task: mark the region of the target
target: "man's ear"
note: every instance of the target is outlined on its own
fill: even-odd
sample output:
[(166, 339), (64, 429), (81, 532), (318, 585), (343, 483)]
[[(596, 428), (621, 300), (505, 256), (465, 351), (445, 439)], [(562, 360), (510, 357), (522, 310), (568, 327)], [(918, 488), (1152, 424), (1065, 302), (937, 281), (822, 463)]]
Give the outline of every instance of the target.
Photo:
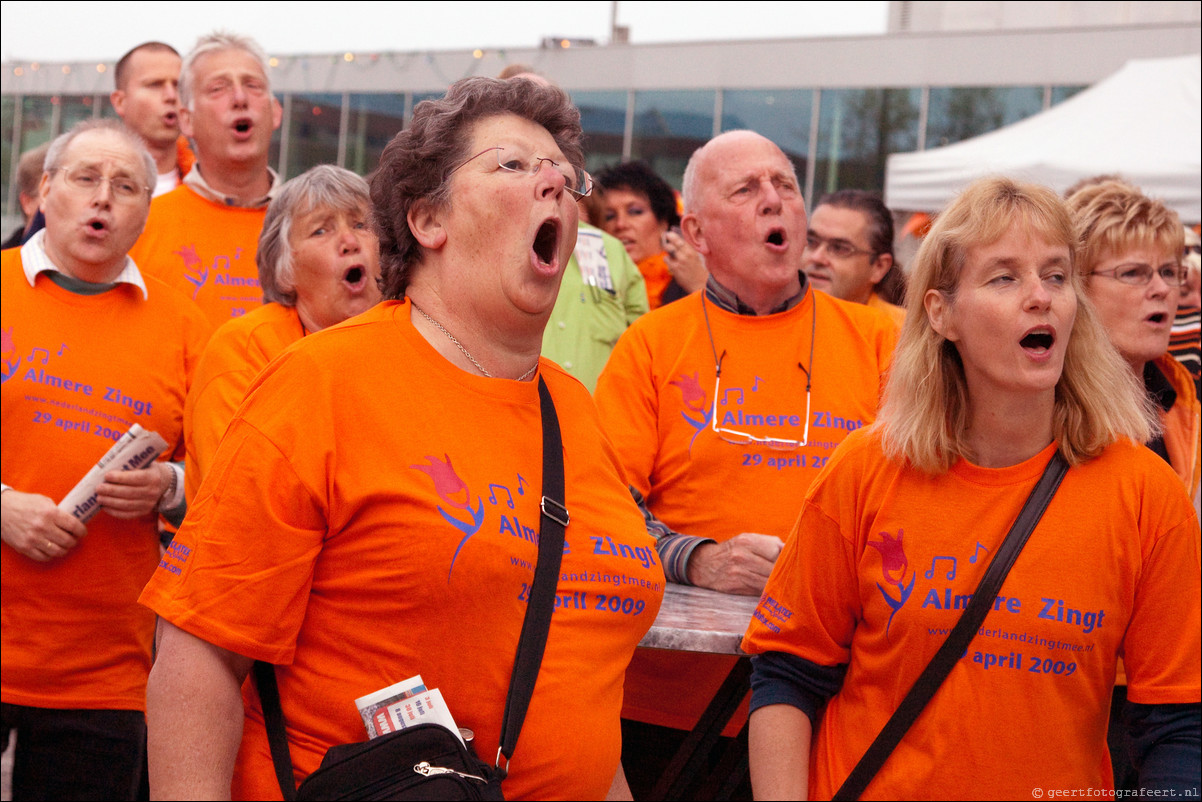
[(272, 101), (272, 131), (278, 130), (281, 127), (283, 110), (280, 102), (273, 94)]
[(185, 105), (178, 108), (178, 118), (181, 134), (191, 141), (193, 136), (192, 113)]
[(953, 323), (952, 306), (950, 299), (941, 291), (934, 289), (929, 289), (923, 299), (926, 313), (933, 329), (947, 340), (954, 342), (960, 338)]
[(44, 213), (45, 201), (49, 188), (51, 177), (51, 173), (44, 171), (39, 184), (38, 195), (38, 201), (36, 209), (40, 210)]
[(870, 275), (870, 281), (874, 286), (881, 281), (893, 266), (893, 256), (890, 254), (879, 254), (874, 261)]
[(432, 206), (429, 201), (423, 199), (414, 202), (407, 215), (406, 221), (416, 240), (425, 248), (432, 250), (436, 250), (442, 247), (447, 242), (447, 233), (442, 224), (440, 212)]
[(695, 215), (690, 213), (683, 216), (681, 222), (681, 227), (682, 233), (685, 239), (694, 250), (703, 255), (709, 255), (709, 250), (705, 235), (700, 221)]
[(126, 97), (126, 93), (122, 90), (117, 89), (110, 94), (110, 102), (114, 110), (120, 118), (124, 119), (124, 104)]

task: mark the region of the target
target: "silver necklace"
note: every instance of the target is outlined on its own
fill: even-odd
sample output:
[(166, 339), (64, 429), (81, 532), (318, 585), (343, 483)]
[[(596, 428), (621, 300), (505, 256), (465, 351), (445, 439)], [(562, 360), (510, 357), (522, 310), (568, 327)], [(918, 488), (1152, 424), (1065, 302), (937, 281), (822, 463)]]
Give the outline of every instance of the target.
[[(477, 361), (460, 341), (436, 320), (410, 300), (412, 307), (452, 342), (463, 354), (485, 377), (493, 378), (492, 374)], [(525, 373), (516, 380), (524, 381), (532, 376), (538, 367), (538, 361)]]

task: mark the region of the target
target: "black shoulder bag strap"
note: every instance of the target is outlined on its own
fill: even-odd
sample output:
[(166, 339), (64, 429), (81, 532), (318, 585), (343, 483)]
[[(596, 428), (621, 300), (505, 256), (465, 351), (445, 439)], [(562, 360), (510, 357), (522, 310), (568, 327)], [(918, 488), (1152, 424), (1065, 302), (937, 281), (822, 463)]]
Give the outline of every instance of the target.
[[(510, 759), (515, 749), (538, 675), (551, 621), (569, 515), (566, 507), (562, 441), (559, 423), (550, 391), (540, 375), (538, 385), (542, 423), (543, 455), (543, 494), (540, 504), (541, 514), (537, 564), (517, 649), (507, 697), (496, 764), (502, 778), (506, 776)], [(270, 750), (279, 784), (286, 800), (296, 800), (296, 789), (275, 672), (272, 664), (256, 660), (253, 671), (263, 710)], [(502, 755), (506, 765), (501, 766)]]
[(1058, 450), (1029, 496), (1006, 537), (994, 556), (967, 606), (951, 632), (876, 738), (832, 799), (845, 801), (858, 799), (962, 656), (990, 610), (1008, 573), (1048, 506), (1069, 467)]

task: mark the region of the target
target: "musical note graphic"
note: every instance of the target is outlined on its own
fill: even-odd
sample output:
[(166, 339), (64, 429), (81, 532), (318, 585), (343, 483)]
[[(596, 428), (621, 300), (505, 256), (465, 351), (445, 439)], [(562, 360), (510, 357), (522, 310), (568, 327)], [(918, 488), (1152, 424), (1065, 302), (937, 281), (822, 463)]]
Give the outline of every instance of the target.
[(66, 343), (62, 343), (59, 350), (55, 356), (62, 356), (67, 349), (68, 351), (68, 347)]
[(45, 348), (33, 348), (30, 354), (27, 358), (27, 362), (33, 362), (36, 354), (39, 351), (43, 353), (42, 364), (47, 365), (49, 353)]
[(495, 489), (499, 489), (503, 491), (508, 498), (507, 504), (510, 509), (514, 509), (514, 502), (510, 490), (505, 486), (498, 484), (489, 484), (490, 493), (489, 500), (493, 505), (499, 504)]
[(933, 579), (935, 574), (936, 565), (939, 560), (950, 560), (952, 564), (951, 569), (946, 575), (947, 580), (954, 580), (956, 572), (957, 559), (953, 556), (936, 556), (932, 561), (931, 568), (926, 571), (923, 575), (928, 579)]
[(753, 386), (751, 389), (752, 392), (756, 392), (759, 384), (762, 380), (761, 377), (755, 376)]
[(731, 393), (738, 393), (738, 399), (735, 403), (741, 405), (744, 400), (744, 394), (742, 388), (731, 388), (724, 391), (721, 403), (724, 406), (728, 404), (728, 398)]
[(518, 473), (518, 495), (520, 496), (524, 495), (524, 485), (527, 484), (523, 477)]
[(976, 549), (973, 554), (970, 558), (970, 563), (975, 564), (978, 558), (978, 553), (982, 550), (989, 554), (989, 549), (982, 544), (978, 541), (976, 545)]

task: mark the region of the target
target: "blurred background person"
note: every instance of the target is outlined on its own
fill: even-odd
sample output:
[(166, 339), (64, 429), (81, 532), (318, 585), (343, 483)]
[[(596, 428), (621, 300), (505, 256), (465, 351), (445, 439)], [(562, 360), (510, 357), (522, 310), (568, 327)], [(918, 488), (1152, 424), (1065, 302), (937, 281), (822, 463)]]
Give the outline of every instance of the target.
[[(440, 690), (457, 724), (474, 731), (477, 754), (490, 762), (497, 753), (507, 688), (537, 555), (542, 471), (540, 388), (550, 392), (562, 430), (565, 495), (571, 514), (558, 589), (561, 598), (583, 593), (589, 605), (560, 605), (553, 617), (539, 677), (503, 789), (508, 799), (630, 797), (620, 763), (622, 679), (633, 650), (658, 613), (663, 571), (587, 391), (541, 354), (542, 334), (575, 242), (578, 195), (587, 192), (578, 112), (563, 91), (531, 82), (468, 78), (415, 108), (412, 121), (386, 148), (370, 186), (386, 301), (352, 320), (305, 337), (276, 359), (258, 379), (228, 428), (188, 518), (142, 599), (164, 617), (163, 638), (149, 689), (151, 791), (163, 798), (216, 798), (235, 792), (237, 798), (274, 798), (279, 794), (256, 697), (239, 693), (254, 658), (274, 663), (296, 778), (312, 773), (330, 746), (366, 740), (354, 699), (416, 674)], [(599, 595), (629, 599), (629, 615), (596, 608)], [(597, 554), (594, 543), (613, 538), (615, 555)]]
[(905, 277), (893, 254), (894, 227), (891, 213), (877, 194), (861, 190), (847, 189), (826, 195), (819, 202), (810, 217), (804, 256), (803, 268), (815, 288), (847, 301), (868, 305), (887, 313), (899, 328), (904, 321)]
[(370, 200), (367, 182), (350, 171), (330, 165), (320, 165), (285, 183), (267, 210), (256, 256), (265, 305), (222, 326), (215, 332), (201, 360), (185, 406), (185, 428), (187, 444), (186, 497), (190, 503), (205, 476), (220, 439), (253, 380), (266, 365), (296, 340), (365, 311), (380, 300), (378, 240), (370, 225)]
[(158, 196), (174, 189), (191, 168), (195, 158), (180, 130), (178, 89), (181, 61), (179, 54), (172, 46), (152, 40), (134, 47), (119, 59), (114, 70), (115, 90), (109, 95), (113, 109), (129, 128), (142, 136), (156, 163), (157, 178), (153, 195)]
[(1202, 307), (1202, 240), (1193, 228), (1186, 226), (1184, 230), (1184, 243), (1183, 266), (1186, 272), (1169, 347), (1170, 353), (1187, 368), (1194, 379), (1196, 393), (1202, 398)]
[(604, 195), (605, 219), (599, 224), (606, 232), (620, 240), (644, 277), (650, 308), (654, 309), (685, 296), (704, 287), (708, 274), (701, 256), (681, 236), (677, 198), (671, 187), (643, 161), (623, 163), (603, 170), (595, 178)]
[(1198, 529), (1187, 499), (1169, 467), (1142, 446), (1154, 427), (1154, 414), (1087, 301), (1084, 274), (1074, 269), (1075, 226), (1062, 201), (1047, 188), (990, 178), (973, 184), (938, 216), (913, 265), (907, 316), (876, 425), (850, 434), (811, 489), (742, 644), (753, 658), (750, 764), (756, 799), (830, 799), (884, 726), (957, 620), (959, 607), (942, 601), (974, 592), (989, 562), (977, 553), (996, 554), (1019, 509), (1057, 451), (1071, 466), (1012, 570), (976, 638), (863, 793), (863, 798), (1016, 799), (1040, 788), (1090, 787), (1105, 795), (1113, 786), (1106, 740), (1107, 714), (1119, 655), (1124, 655), (1134, 704), (1127, 720), (1142, 769), (1140, 784), (1150, 789), (1192, 788), (1199, 772), (1200, 672)]
[(43, 172), (45, 155), (51, 145), (47, 142), (22, 154), (18, 161), (17, 173), (18, 204), (21, 211), (23, 222), (3, 243), (0, 248), (6, 249), (19, 246), (44, 226), (44, 219), (39, 208), (40, 202), (39, 186)]
[(1192, 376), (1167, 350), (1186, 272), (1181, 264), (1183, 230), (1176, 213), (1123, 181), (1107, 181), (1083, 187), (1067, 199), (1079, 232), (1078, 269), (1085, 278), (1085, 290), (1115, 347), (1126, 361), (1135, 378), (1156, 405), (1164, 432), (1148, 441), (1148, 446), (1170, 464), (1191, 495), (1198, 489), (1201, 467), (1199, 463), (1199, 404)]

